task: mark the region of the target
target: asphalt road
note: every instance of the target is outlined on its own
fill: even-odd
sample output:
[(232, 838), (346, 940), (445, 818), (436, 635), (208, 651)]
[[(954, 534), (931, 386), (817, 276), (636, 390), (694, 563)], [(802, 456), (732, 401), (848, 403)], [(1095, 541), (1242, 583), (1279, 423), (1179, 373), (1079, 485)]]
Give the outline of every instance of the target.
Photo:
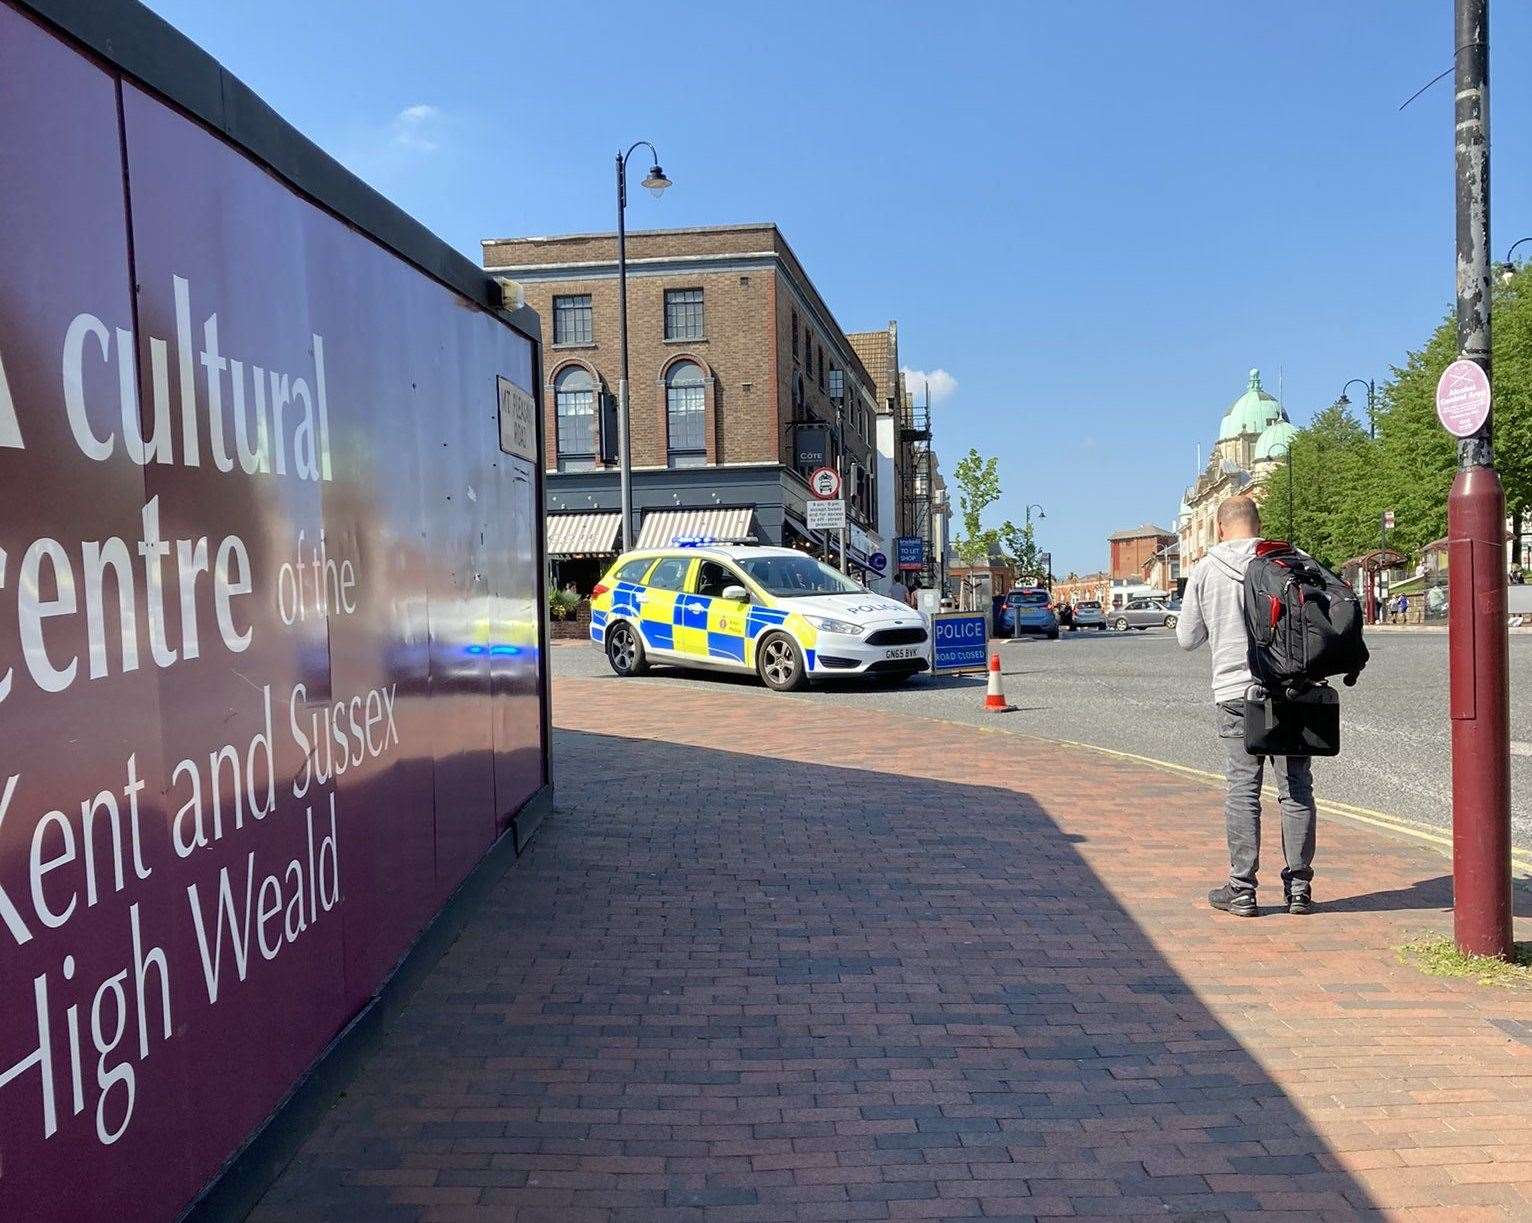
[[(1172, 631), (1067, 633), (1057, 642), (1031, 638), (999, 643), (1007, 699), (1021, 708), (1014, 714), (992, 714), (985, 711), (983, 677), (919, 678), (893, 689), (869, 682), (819, 686), (799, 695), (775, 695), (749, 678), (657, 668), (650, 676), (630, 681), (617, 681), (595, 645), (560, 647), (553, 652), (555, 674), (611, 677), (612, 680), (640, 686), (651, 683), (697, 683), (757, 689), (762, 700), (806, 700), (879, 708), (966, 722), (1014, 733), (1072, 740), (1203, 770), (1222, 771), (1221, 752), (1212, 732), (1206, 651), (1188, 655), (1177, 648)], [(1447, 718), (1447, 641), (1444, 633), (1404, 632), (1375, 633), (1368, 639), (1373, 658), (1357, 687), (1342, 690), (1342, 756), (1314, 762), (1320, 798), (1436, 826), (1450, 827), (1450, 727)], [(1519, 849), (1532, 849), (1532, 635), (1511, 634), (1513, 838)]]

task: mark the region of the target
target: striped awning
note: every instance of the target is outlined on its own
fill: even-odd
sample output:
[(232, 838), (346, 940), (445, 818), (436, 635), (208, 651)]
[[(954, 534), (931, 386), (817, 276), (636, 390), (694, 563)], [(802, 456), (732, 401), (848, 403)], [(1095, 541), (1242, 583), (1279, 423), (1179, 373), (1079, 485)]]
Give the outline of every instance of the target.
[(675, 539), (704, 537), (721, 541), (739, 541), (757, 533), (752, 530), (753, 509), (749, 507), (734, 508), (686, 509), (650, 511), (644, 517), (636, 547), (643, 548), (670, 546)]
[(546, 517), (548, 558), (600, 557), (615, 554), (618, 550), (617, 540), (620, 530), (621, 515), (617, 512), (601, 513), (579, 513), (551, 514)]

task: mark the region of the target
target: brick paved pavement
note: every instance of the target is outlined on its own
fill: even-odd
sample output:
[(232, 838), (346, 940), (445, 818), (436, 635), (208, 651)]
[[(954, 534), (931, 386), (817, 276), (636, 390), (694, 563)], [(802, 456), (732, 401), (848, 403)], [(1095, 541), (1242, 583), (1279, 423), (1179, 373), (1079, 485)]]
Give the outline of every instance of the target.
[[(1222, 870), (1219, 794), (1164, 772), (966, 727), (782, 701), (752, 692), (560, 680), (556, 688), (558, 804), (530, 855), (509, 872), (255, 1215), (258, 1220), (773, 1220), (1136, 1216), (1155, 1219), (1532, 1218), (1532, 998), (1419, 976), (1391, 952), (1412, 931), (1449, 928), (1444, 858), (1363, 828), (1321, 823), (1317, 916), (1237, 919), (1210, 912), (1200, 898)], [(834, 742), (855, 718), (854, 743), (837, 742), (834, 767), (816, 762), (812, 744)]]

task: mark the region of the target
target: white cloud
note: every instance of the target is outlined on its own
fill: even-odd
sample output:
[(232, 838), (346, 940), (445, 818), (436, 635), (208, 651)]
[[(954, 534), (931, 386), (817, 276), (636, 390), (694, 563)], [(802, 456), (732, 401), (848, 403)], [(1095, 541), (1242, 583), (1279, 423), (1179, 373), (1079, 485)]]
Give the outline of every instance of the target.
[(956, 394), (959, 384), (957, 379), (944, 369), (939, 368), (929, 371), (902, 367), (901, 372), (905, 375), (907, 386), (917, 403), (922, 402), (926, 386), (928, 386), (932, 405), (945, 403)]
[(416, 153), (428, 154), (436, 151), (440, 146), (440, 131), (444, 115), (439, 108), (428, 104), (417, 104), (405, 108), (391, 121), (391, 143), (394, 147)]

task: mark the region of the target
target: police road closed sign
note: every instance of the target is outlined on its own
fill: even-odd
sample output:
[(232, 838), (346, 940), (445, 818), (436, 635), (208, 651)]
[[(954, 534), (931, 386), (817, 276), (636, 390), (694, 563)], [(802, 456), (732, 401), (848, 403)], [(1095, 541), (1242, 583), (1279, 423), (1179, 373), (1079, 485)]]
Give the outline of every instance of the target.
[(933, 619), (932, 674), (949, 674), (962, 671), (986, 669), (988, 661), (988, 617), (983, 611), (937, 613)]
[(806, 503), (806, 525), (812, 530), (840, 529), (846, 526), (846, 512), (844, 499), (834, 500), (814, 500)]

